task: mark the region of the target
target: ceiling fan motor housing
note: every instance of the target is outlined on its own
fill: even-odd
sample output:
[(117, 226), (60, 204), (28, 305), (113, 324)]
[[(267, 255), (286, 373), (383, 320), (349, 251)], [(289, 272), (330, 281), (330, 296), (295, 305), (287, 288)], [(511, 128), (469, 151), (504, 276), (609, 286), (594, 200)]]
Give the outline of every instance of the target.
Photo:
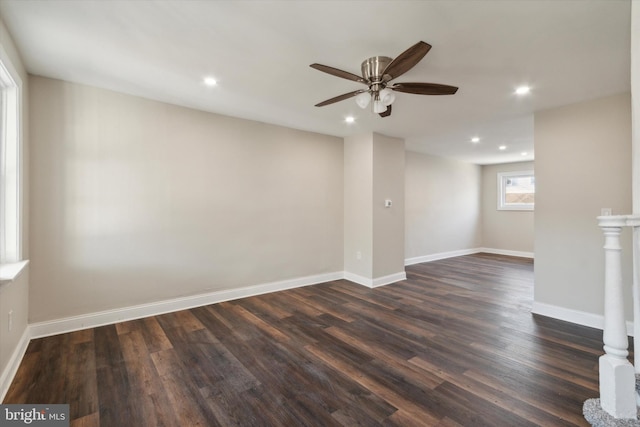
[(384, 88), (383, 77), (383, 73), (393, 58), (383, 56), (375, 56), (363, 61), (361, 67), (363, 77), (372, 90), (376, 91)]

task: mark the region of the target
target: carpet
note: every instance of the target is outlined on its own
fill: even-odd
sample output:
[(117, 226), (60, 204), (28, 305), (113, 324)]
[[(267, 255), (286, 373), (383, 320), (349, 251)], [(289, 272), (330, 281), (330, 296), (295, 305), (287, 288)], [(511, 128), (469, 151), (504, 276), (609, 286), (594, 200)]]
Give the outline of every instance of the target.
[(600, 398), (595, 398), (586, 400), (583, 406), (583, 414), (586, 420), (594, 427), (640, 427), (640, 421), (631, 419), (617, 419), (612, 416), (601, 408), (600, 402)]

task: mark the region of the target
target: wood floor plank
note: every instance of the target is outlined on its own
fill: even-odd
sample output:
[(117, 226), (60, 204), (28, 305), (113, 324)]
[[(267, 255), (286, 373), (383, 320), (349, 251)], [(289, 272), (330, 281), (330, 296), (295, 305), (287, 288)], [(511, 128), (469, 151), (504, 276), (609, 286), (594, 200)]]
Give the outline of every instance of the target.
[(241, 306), (233, 306), (232, 310), (238, 315), (244, 318), (248, 322), (254, 325), (262, 331), (270, 336), (277, 341), (285, 342), (289, 341), (289, 337), (273, 326), (243, 307)]
[(336, 307), (336, 301), (332, 301), (318, 294), (313, 294), (309, 292), (303, 292), (303, 289), (296, 289), (291, 291), (291, 295), (299, 301), (317, 310), (318, 315), (329, 314), (346, 322), (354, 321), (352, 317), (348, 315), (342, 310)]
[[(95, 355), (95, 348), (91, 342), (72, 340), (72, 348), (69, 354), (69, 366), (66, 385), (65, 384), (66, 397), (65, 401), (70, 404), (70, 416), (72, 419), (85, 417), (92, 414), (97, 413), (99, 407)], [(81, 336), (82, 334), (73, 333)]]
[(153, 360), (145, 342), (142, 328), (118, 335), (122, 350), (123, 358), (127, 371), (131, 393), (131, 403), (146, 424), (159, 426), (164, 425), (173, 425), (177, 422), (170, 408), (168, 397), (164, 390), (162, 382), (155, 367)]
[(21, 362), (19, 369), (14, 378), (11, 385), (4, 398), (4, 403), (21, 402), (25, 403), (33, 401), (36, 392), (35, 389), (42, 388), (38, 382), (39, 375), (38, 374), (42, 366), (41, 361), (41, 351), (33, 351), (33, 341), (29, 346)]
[(447, 382), (476, 396), (481, 399), (490, 401), (504, 410), (512, 412), (527, 420), (532, 422), (536, 425), (542, 426), (562, 424), (560, 418), (554, 416), (535, 406), (531, 405), (520, 399), (515, 395), (503, 390), (494, 388), (487, 384), (476, 380), (469, 376), (463, 375), (451, 375), (447, 372), (419, 358), (415, 358), (409, 361), (430, 373), (436, 373), (441, 379), (441, 384)]
[[(207, 404), (200, 398), (200, 392), (197, 388), (178, 354), (175, 349), (169, 349), (156, 352), (151, 354), (151, 357), (158, 373), (162, 386), (161, 390), (156, 390), (160, 393), (165, 393), (169, 407), (172, 411), (176, 421), (182, 425), (205, 426), (209, 425), (214, 426), (222, 425), (216, 421), (216, 418), (209, 408), (202, 407)], [(155, 424), (142, 424), (141, 425), (153, 425)]]
[[(47, 389), (37, 388), (33, 388), (31, 394), (36, 401), (46, 400), (50, 403), (60, 404), (69, 402), (67, 394), (70, 390), (67, 389), (67, 376), (69, 365), (69, 353), (57, 351), (61, 348), (71, 349), (71, 334), (65, 334), (52, 337), (44, 341), (40, 355), (39, 365), (35, 370), (38, 380), (48, 384)], [(69, 384), (70, 388), (81, 384)]]
[(307, 351), (314, 355), (321, 361), (350, 377), (353, 380), (382, 398), (397, 408), (401, 408), (415, 418), (420, 419), (427, 425), (432, 425), (439, 420), (425, 409), (391, 388), (387, 387), (359, 370), (356, 366), (352, 365), (333, 354), (330, 354), (325, 350), (315, 346), (306, 346)]
[(100, 413), (96, 412), (79, 418), (72, 419), (70, 423), (70, 427), (100, 427), (100, 421), (99, 414)]
[(140, 329), (143, 335), (146, 345), (150, 352), (153, 352), (172, 348), (171, 343), (155, 317), (151, 317), (147, 318), (141, 319), (142, 324), (140, 325)]
[(269, 295), (261, 295), (256, 297), (252, 297), (244, 299), (244, 306), (254, 313), (260, 313), (261, 317), (265, 317), (269, 319), (273, 322), (276, 322), (291, 315), (291, 313), (281, 309), (270, 303), (267, 299)]
[(398, 374), (405, 377), (409, 377), (419, 382), (423, 387), (434, 388), (443, 382), (442, 378), (427, 371), (421, 371), (406, 363), (406, 359), (397, 357), (399, 356), (392, 352), (374, 344), (366, 342), (360, 339), (354, 339), (354, 337), (344, 332), (334, 327), (327, 329), (328, 333), (348, 344), (370, 355), (379, 361), (385, 364), (390, 368), (394, 369)]
[(407, 280), (373, 289), (340, 280), (33, 340), (29, 345), (3, 403), (69, 403), (72, 427), (172, 426), (442, 426), (588, 426), (581, 413), (583, 400), (598, 396), (598, 358), (602, 353), (602, 332), (529, 313), (533, 295), (533, 262), (528, 259), (489, 254), (477, 254), (407, 266)]
[(118, 338), (116, 326), (104, 326), (94, 329), (95, 341), (96, 365), (100, 419), (101, 426), (124, 425), (128, 423), (143, 422), (132, 404), (131, 389), (124, 359)]

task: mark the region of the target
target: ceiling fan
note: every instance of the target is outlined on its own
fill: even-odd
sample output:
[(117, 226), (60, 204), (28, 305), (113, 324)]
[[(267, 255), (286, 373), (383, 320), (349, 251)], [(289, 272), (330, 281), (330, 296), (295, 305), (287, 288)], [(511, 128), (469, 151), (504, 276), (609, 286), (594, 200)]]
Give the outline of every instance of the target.
[(427, 43), (420, 41), (402, 53), (394, 59), (383, 56), (376, 56), (365, 60), (361, 65), (362, 76), (328, 66), (316, 63), (309, 65), (315, 69), (339, 77), (365, 84), (368, 89), (361, 89), (331, 98), (315, 105), (319, 107), (335, 103), (356, 96), (356, 103), (362, 108), (366, 108), (373, 99), (373, 111), (383, 117), (391, 115), (391, 105), (395, 99), (394, 91), (406, 93), (425, 95), (454, 95), (459, 88), (453, 86), (431, 83), (389, 83), (394, 79), (405, 73), (415, 66), (430, 50), (432, 46)]

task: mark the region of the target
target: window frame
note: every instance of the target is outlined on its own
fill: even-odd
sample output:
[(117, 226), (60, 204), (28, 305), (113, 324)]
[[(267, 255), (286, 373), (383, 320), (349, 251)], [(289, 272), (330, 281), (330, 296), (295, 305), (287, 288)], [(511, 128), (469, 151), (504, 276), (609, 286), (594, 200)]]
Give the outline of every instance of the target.
[(535, 175), (533, 170), (527, 170), (523, 171), (519, 171), (499, 172), (497, 175), (497, 210), (514, 211), (533, 211), (535, 208), (535, 203), (507, 203), (505, 199), (507, 179), (517, 177), (533, 177), (535, 180)]
[(21, 262), (23, 258), (22, 249), (22, 225), (23, 217), (22, 194), (22, 128), (21, 123), (23, 87), (22, 79), (14, 67), (10, 58), (2, 46), (0, 45), (0, 118), (1, 125), (0, 140), (0, 267)]

